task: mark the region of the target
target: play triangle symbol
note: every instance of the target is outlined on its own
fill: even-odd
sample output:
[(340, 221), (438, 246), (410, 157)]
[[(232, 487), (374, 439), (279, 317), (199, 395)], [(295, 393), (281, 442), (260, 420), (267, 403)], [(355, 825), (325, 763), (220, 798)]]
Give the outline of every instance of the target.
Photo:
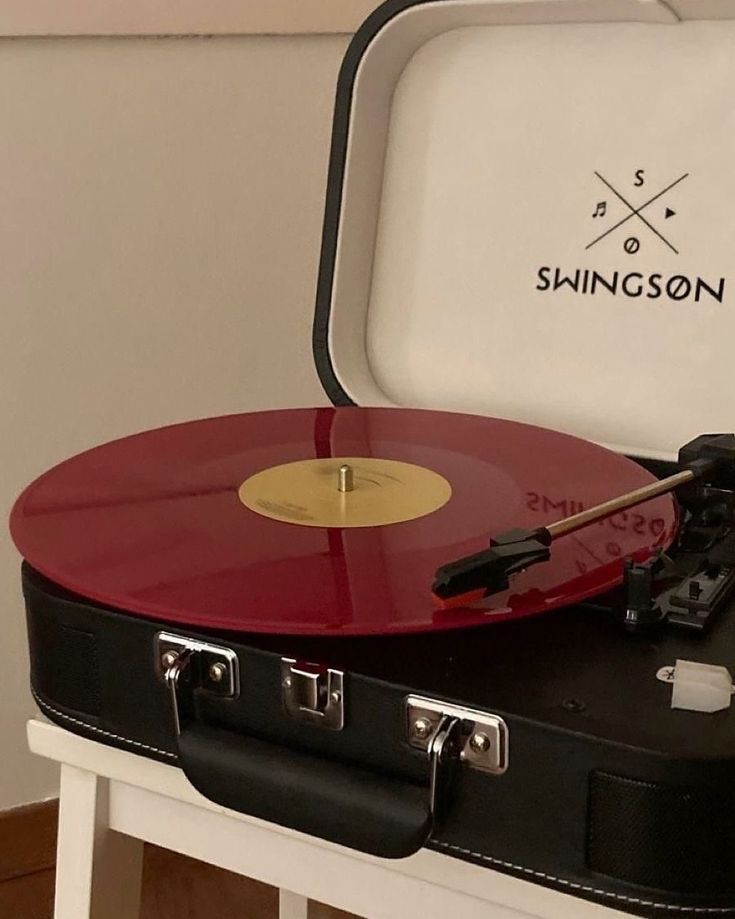
[(665, 218), (667, 219), (675, 215), (676, 213), (675, 211), (670, 208), (667, 207), (665, 213)]

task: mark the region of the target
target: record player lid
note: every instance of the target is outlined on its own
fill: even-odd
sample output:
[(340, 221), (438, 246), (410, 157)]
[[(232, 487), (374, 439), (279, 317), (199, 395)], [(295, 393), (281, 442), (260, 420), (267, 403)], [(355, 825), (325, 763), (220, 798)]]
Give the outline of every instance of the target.
[(735, 413), (735, 390), (730, 379), (732, 343), (735, 339), (735, 282), (731, 241), (735, 236), (735, 127), (732, 117), (732, 88), (735, 83), (735, 5), (694, 0), (582, 0), (398, 2), (383, 5), (358, 33), (345, 59), (338, 89), (315, 331), (315, 356), (326, 390), (335, 402), (452, 409), (545, 425), (635, 454), (674, 458), (677, 447), (703, 430), (730, 430)]
[[(393, 634), (480, 625), (543, 612), (602, 592), (620, 581), (624, 556), (643, 558), (668, 545), (676, 534), (677, 512), (669, 494), (555, 542), (551, 561), (519, 574), (510, 591), (486, 599), (480, 606), (441, 611), (432, 602), (431, 587), (435, 569), (450, 559), (486, 548), (489, 538), (515, 526), (536, 527), (652, 481), (653, 477), (636, 463), (590, 443), (538, 427), (470, 415), (417, 410), (344, 408), (276, 411), (216, 418), (149, 431), (92, 449), (53, 468), (25, 489), (12, 512), (11, 533), (26, 561), (57, 584), (96, 603), (172, 623), (245, 632), (333, 635)], [(365, 525), (359, 516), (338, 527), (301, 519), (319, 507), (332, 513), (351, 493), (338, 495), (338, 473), (346, 458), (356, 467), (355, 497), (370, 511), (372, 502), (392, 520)], [(264, 474), (308, 461), (299, 473), (249, 493), (245, 486)], [(373, 476), (375, 460), (388, 464)]]

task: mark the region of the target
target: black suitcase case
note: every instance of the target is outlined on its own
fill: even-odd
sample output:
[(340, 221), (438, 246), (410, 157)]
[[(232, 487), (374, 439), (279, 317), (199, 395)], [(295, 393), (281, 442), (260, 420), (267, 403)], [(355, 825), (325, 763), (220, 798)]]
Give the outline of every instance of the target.
[[(708, 631), (661, 629), (633, 636), (620, 627), (620, 596), (492, 628), (425, 636), (338, 639), (288, 638), (191, 631), (99, 606), (54, 585), (25, 563), (23, 570), (34, 698), (47, 717), (82, 736), (180, 766), (200, 792), (225, 806), (379, 856), (401, 858), (424, 846), (639, 915), (723, 915), (735, 913), (735, 718), (730, 707), (713, 714), (672, 709), (670, 676), (678, 659), (728, 667), (735, 659), (735, 603), (722, 610)], [(371, 132), (384, 144), (394, 84), (405, 64), (405, 24), (411, 24), (411, 48), (451, 29), (500, 22), (639, 20), (666, 23), (671, 7), (647, 3), (478, 3), (389, 1), (366, 22), (347, 51), (338, 86), (314, 336), (315, 361), (326, 391), (336, 405), (355, 402), (336, 367), (350, 362), (354, 348), (334, 353), (345, 333), (331, 307), (358, 277), (365, 284), (364, 250), (374, 243), (374, 227), (345, 234), (345, 221), (363, 202), (380, 197), (381, 173), (362, 148)], [(373, 97), (355, 88), (370, 78), (381, 84)], [(663, 474), (670, 466), (652, 461), (648, 466)]]
[[(631, 637), (607, 611), (583, 606), (520, 622), (442, 635), (351, 639), (291, 639), (189, 632), (95, 606), (54, 586), (26, 566), (24, 572), (34, 695), (41, 710), (59, 724), (92, 739), (181, 766), (200, 792), (225, 806), (384, 857), (404, 857), (422, 845), (641, 914), (735, 910), (735, 740), (730, 709), (711, 715), (670, 709), (671, 686), (655, 678), (658, 670), (682, 658), (718, 664), (735, 656), (735, 608), (724, 611), (708, 636), (671, 633)], [(416, 726), (433, 719), (433, 710), (454, 714), (455, 706), (467, 729), (477, 712), (490, 718), (478, 727), (494, 741), (489, 771), (449, 761), (439, 771), (432, 815), (431, 760)], [(178, 640), (216, 646), (202, 667), (204, 688), (183, 690), (181, 732), (176, 736), (170, 691), (162, 680), (160, 659)], [(339, 691), (343, 730), (329, 730), (289, 713), (289, 682), (303, 704), (309, 693), (309, 668), (298, 661), (316, 661), (334, 671), (338, 681), (325, 686), (326, 698)], [(228, 663), (230, 653), (238, 659), (239, 696), (231, 699), (207, 676), (210, 663)]]

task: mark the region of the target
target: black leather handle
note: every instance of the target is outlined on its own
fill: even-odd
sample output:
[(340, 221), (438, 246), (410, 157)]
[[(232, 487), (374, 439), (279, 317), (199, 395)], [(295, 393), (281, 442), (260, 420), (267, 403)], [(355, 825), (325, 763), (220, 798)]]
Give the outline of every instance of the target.
[(180, 763), (191, 784), (210, 800), (237, 811), (367, 853), (387, 858), (407, 857), (422, 847), (431, 833), (432, 822), (428, 788), (275, 745), (259, 739), (193, 722), (182, 728), (178, 738)]

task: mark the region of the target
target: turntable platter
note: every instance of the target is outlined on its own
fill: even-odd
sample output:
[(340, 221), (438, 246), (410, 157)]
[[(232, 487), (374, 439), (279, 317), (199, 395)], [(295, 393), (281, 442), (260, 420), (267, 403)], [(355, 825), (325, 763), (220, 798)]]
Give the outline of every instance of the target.
[(654, 480), (635, 462), (581, 439), (529, 425), (465, 414), (401, 409), (325, 408), (267, 412), (221, 417), (158, 429), (100, 446), (60, 464), (30, 485), (17, 502), (10, 523), (15, 542), (29, 564), (60, 586), (97, 603), (166, 622), (245, 632), (335, 635), (386, 634), (472, 626), (544, 612), (600, 593), (620, 582), (624, 557), (643, 558), (672, 542), (678, 525), (674, 499), (667, 494), (558, 540), (551, 561), (517, 575), (510, 590), (469, 607), (439, 611), (431, 600), (434, 570), (448, 559), (483, 550), (491, 536), (515, 526), (537, 527)]

